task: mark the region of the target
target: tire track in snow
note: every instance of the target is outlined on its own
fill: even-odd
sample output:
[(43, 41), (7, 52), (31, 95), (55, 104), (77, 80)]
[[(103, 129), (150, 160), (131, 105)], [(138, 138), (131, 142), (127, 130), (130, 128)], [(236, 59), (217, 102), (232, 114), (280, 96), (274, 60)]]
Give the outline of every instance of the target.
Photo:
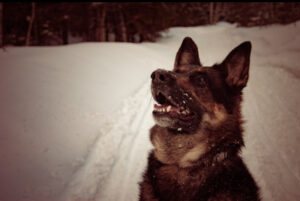
[(134, 153), (133, 149), (137, 146), (137, 135), (139, 134), (147, 113), (149, 113), (149, 105), (151, 101), (151, 97), (149, 91), (149, 83), (148, 81), (143, 84), (141, 88), (130, 97), (124, 101), (119, 110), (113, 113), (101, 124), (103, 127), (90, 151), (83, 164), (75, 173), (72, 180), (67, 185), (64, 192), (60, 196), (59, 200), (66, 201), (70, 200), (74, 201), (79, 200), (92, 201), (106, 196), (107, 192), (109, 194), (106, 200), (111, 199), (111, 193), (108, 192), (117, 184), (120, 189), (120, 191), (114, 195), (120, 197), (120, 196), (126, 187), (126, 183), (131, 179), (126, 176), (126, 180), (115, 182), (116, 175), (122, 174), (127, 176), (128, 167), (119, 167), (124, 165), (124, 161), (131, 165), (128, 161), (132, 160)]
[[(133, 99), (136, 104), (132, 104), (136, 109), (136, 111), (125, 116), (121, 118), (129, 118), (126, 116), (134, 116), (134, 120), (128, 127), (131, 136), (128, 136), (122, 140), (120, 149), (118, 154), (119, 156), (118, 160), (110, 173), (106, 184), (103, 188), (99, 190), (97, 197), (102, 199), (106, 201), (122, 200), (136, 200), (138, 186), (137, 182), (139, 177), (142, 173), (143, 166), (145, 163), (147, 151), (150, 146), (150, 141), (148, 141), (148, 134), (149, 126), (144, 124), (151, 118), (150, 108), (151, 98), (149, 84), (148, 80), (143, 86), (138, 93), (135, 94)], [(115, 190), (113, 194), (111, 193), (112, 189)], [(130, 191), (130, 195), (125, 194)], [(130, 196), (130, 199), (126, 198), (126, 196)], [(135, 150), (140, 149), (139, 152)], [(147, 119), (148, 115), (150, 118)]]
[[(146, 123), (147, 119), (152, 118), (151, 110), (152, 111), (153, 100), (151, 95), (152, 94), (148, 93), (145, 101), (143, 101), (142, 107), (143, 111), (139, 117), (137, 119), (137, 126), (134, 130), (136, 138), (135, 136), (131, 141), (132, 147), (129, 151), (128, 165), (127, 168), (128, 172), (125, 176), (125, 178), (122, 186), (122, 190), (120, 193), (120, 201), (132, 200), (132, 198), (128, 200), (128, 197), (132, 196), (132, 192), (136, 192), (137, 194), (138, 187), (136, 183), (131, 183), (133, 174), (141, 171), (137, 171), (139, 167), (136, 167), (139, 156), (143, 158), (144, 159), (143, 155), (139, 155), (139, 147), (143, 147), (141, 141), (142, 143), (144, 138), (146, 135), (150, 145), (149, 131), (150, 127), (143, 129), (143, 127)], [(136, 185), (137, 188), (132, 187)], [(150, 86), (148, 83), (147, 81), (147, 85)], [(142, 174), (139, 175), (142, 176)], [(130, 193), (130, 195), (127, 194)]]

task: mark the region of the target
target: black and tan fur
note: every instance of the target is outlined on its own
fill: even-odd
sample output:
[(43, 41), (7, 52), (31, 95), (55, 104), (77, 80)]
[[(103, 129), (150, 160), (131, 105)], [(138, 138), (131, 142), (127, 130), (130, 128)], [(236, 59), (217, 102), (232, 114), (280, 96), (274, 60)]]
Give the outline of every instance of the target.
[(154, 148), (149, 155), (147, 168), (140, 184), (140, 201), (243, 201), (259, 201), (259, 189), (244, 163), (239, 155), (241, 149), (244, 145), (242, 134), (240, 106), (242, 99), (242, 89), (247, 85), (250, 60), (251, 42), (245, 42), (233, 49), (221, 64), (217, 64), (211, 67), (203, 67), (200, 62), (197, 47), (191, 38), (186, 37), (177, 53), (173, 71), (158, 69), (152, 73), (152, 84), (151, 88), (153, 97), (160, 104), (153, 112), (153, 116), (156, 123), (150, 132), (150, 138)]

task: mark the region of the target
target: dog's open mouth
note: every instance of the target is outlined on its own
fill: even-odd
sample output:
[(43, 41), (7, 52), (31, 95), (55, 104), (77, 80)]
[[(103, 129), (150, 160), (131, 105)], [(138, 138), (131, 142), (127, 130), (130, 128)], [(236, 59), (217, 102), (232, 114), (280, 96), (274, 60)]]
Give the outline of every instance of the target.
[(157, 94), (156, 92), (155, 100), (156, 100), (158, 104), (154, 104), (154, 109), (153, 113), (156, 115), (168, 115), (172, 118), (175, 118), (186, 121), (189, 120), (193, 119), (195, 117), (195, 113), (190, 110), (185, 103), (184, 99), (181, 104), (177, 103), (172, 97), (173, 96), (165, 96), (163, 93), (159, 92)]

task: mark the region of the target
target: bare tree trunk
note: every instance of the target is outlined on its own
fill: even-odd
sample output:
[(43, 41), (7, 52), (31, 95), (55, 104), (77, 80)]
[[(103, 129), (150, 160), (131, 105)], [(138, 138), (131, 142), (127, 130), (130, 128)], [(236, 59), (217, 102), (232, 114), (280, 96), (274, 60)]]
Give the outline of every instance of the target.
[(69, 17), (70, 16), (66, 15), (63, 17), (62, 24), (62, 41), (64, 45), (68, 44), (68, 38), (69, 30), (68, 26), (69, 27), (68, 23)]
[(32, 2), (32, 10), (31, 17), (29, 23), (27, 34), (26, 40), (26, 44), (24, 45), (28, 46), (30, 45), (31, 33), (34, 20), (35, 16), (35, 2)]
[(222, 8), (222, 2), (216, 2), (215, 5), (213, 20), (213, 24), (217, 23), (219, 21), (221, 14), (222, 10), (221, 6)]
[(3, 46), (3, 4), (4, 3), (0, 2), (0, 48), (4, 47)]
[(100, 19), (100, 9), (99, 6), (96, 10), (96, 21), (95, 19), (96, 23), (95, 27), (96, 25), (96, 30), (95, 39), (96, 41), (100, 41), (100, 33), (101, 29), (100, 31), (100, 24), (99, 26), (100, 22), (99, 23)]
[(222, 2), (210, 2), (210, 13), (209, 11), (210, 17), (210, 24), (214, 24), (218, 22), (219, 21), (221, 16), (222, 16), (222, 12), (223, 6)]
[(274, 2), (269, 3), (271, 4), (270, 7), (271, 5), (270, 13), (270, 17), (272, 21), (272, 23), (275, 23), (275, 12), (276, 14), (275, 7), (276, 9), (275, 5), (276, 6)]
[(87, 32), (86, 36), (84, 40), (87, 41), (97, 41), (97, 37), (96, 39), (98, 32), (97, 22), (98, 10), (97, 8), (96, 10), (91, 6), (89, 6), (88, 9), (88, 17), (87, 21), (88, 25)]
[(100, 35), (99, 37), (100, 41), (106, 41), (106, 22), (105, 24), (106, 18), (106, 10), (104, 6), (103, 6), (100, 18), (99, 29)]
[(229, 3), (228, 2), (224, 2), (222, 9), (222, 15), (223, 19), (221, 20), (226, 21), (227, 21), (229, 12), (230, 11), (229, 8)]
[(127, 31), (124, 18), (124, 15), (122, 11), (122, 8), (120, 8), (120, 18), (121, 34), (122, 40), (123, 42), (127, 42)]
[(210, 2), (210, 6), (209, 19), (209, 23), (212, 24), (213, 24), (214, 9), (214, 3), (212, 2)]
[(35, 39), (37, 45), (40, 45), (40, 34), (38, 30), (38, 25), (37, 21), (36, 21), (33, 26), (33, 30)]

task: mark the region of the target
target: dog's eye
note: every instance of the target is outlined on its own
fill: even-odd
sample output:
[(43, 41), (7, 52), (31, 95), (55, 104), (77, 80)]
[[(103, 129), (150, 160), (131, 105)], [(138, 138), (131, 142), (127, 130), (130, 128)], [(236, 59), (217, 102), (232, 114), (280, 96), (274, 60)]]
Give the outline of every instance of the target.
[(205, 76), (201, 76), (197, 78), (196, 84), (201, 87), (205, 87), (206, 85), (206, 81), (204, 77)]
[(199, 73), (191, 77), (192, 82), (199, 87), (203, 88), (207, 86), (207, 82), (205, 74), (201, 73)]

